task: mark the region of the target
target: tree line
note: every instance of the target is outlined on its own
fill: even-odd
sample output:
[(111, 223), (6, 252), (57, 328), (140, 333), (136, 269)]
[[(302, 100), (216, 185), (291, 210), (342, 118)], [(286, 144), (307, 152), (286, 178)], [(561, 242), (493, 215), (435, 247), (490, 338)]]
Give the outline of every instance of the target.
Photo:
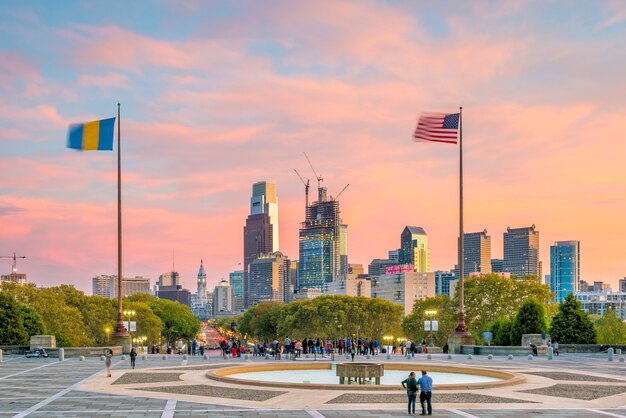
[[(28, 345), (32, 335), (50, 334), (55, 336), (58, 347), (104, 346), (108, 344), (108, 332), (114, 330), (117, 322), (117, 299), (110, 299), (97, 296), (89, 296), (69, 285), (45, 288), (38, 288), (33, 284), (21, 285), (5, 282), (0, 289), (0, 345)], [(163, 344), (172, 345), (175, 340), (194, 338), (200, 330), (201, 323), (192, 313), (188, 307), (179, 303), (157, 298), (147, 294), (137, 294), (123, 299), (124, 310), (132, 310), (136, 312), (132, 318), (124, 317), (125, 322), (130, 319), (137, 322), (137, 332), (133, 332), (133, 336), (146, 336), (146, 345)]]

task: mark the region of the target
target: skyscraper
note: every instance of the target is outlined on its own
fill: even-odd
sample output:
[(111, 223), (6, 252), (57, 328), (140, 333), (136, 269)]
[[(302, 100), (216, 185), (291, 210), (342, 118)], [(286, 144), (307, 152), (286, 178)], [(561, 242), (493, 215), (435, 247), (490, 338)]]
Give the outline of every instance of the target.
[(486, 274), (492, 272), (491, 257), (491, 237), (487, 233), (487, 229), (481, 232), (471, 233), (464, 233), (464, 277), (468, 277), (469, 273), (477, 272)]
[(416, 272), (430, 272), (430, 251), (428, 247), (428, 237), (423, 228), (414, 226), (406, 226), (401, 234), (401, 245), (399, 255), (399, 264), (411, 264)]
[(299, 265), (297, 290), (312, 288), (322, 289), (325, 283), (340, 279), (342, 274), (342, 265), (347, 274), (348, 263), (347, 256), (347, 225), (343, 224), (340, 216), (339, 201), (332, 199), (328, 200), (326, 187), (319, 187), (318, 192), (318, 200), (306, 208), (305, 220), (301, 225), (299, 233)]
[(526, 275), (533, 275), (538, 277), (540, 273), (539, 268), (539, 233), (534, 225), (522, 228), (507, 228), (507, 232), (503, 233), (504, 241), (504, 252), (503, 271), (517, 275), (521, 280)]
[(243, 283), (244, 301), (244, 307), (250, 306), (248, 299), (248, 290), (250, 286), (249, 269), (249, 264), (261, 254), (277, 252), (279, 247), (278, 224), (278, 199), (276, 195), (276, 187), (274, 183), (263, 181), (253, 184), (252, 196), (250, 202), (250, 213), (247, 219), (244, 229), (244, 279)]
[(229, 283), (233, 290), (233, 309), (236, 311), (241, 311), (243, 308), (243, 294), (244, 296), (243, 287), (243, 283), (244, 271), (234, 271), (229, 274)]
[(550, 289), (555, 294), (554, 302), (561, 303), (569, 293), (577, 292), (580, 279), (580, 241), (559, 241), (550, 247), (550, 265), (551, 269), (550, 276)]
[(279, 252), (269, 254), (262, 254), (250, 264), (249, 270), (250, 278), (249, 299), (250, 307), (264, 301), (271, 301), (284, 302), (291, 299), (289, 294), (290, 288), (289, 284), (290, 266), (290, 259)]
[(233, 292), (232, 288), (228, 282), (223, 279), (219, 284), (215, 286), (213, 293), (213, 316), (217, 317), (226, 315), (227, 316), (231, 314), (233, 310)]

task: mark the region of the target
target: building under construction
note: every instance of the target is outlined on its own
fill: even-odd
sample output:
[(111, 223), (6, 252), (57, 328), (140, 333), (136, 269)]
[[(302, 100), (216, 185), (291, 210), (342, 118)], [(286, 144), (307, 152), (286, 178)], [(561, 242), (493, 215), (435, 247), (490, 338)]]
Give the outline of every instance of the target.
[(318, 187), (318, 201), (306, 206), (305, 220), (301, 225), (299, 233), (299, 257), (297, 291), (314, 288), (323, 289), (325, 283), (339, 280), (347, 274), (348, 265), (347, 250), (347, 225), (343, 224), (340, 215), (339, 202), (334, 198), (329, 198), (326, 187)]

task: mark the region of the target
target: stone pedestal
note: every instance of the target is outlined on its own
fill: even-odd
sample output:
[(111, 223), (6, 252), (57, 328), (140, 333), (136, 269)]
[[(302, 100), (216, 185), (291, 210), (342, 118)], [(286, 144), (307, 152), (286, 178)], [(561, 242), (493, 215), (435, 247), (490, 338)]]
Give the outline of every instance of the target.
[(465, 345), (474, 345), (475, 340), (473, 336), (468, 332), (462, 333), (454, 331), (448, 338), (449, 353), (456, 354), (461, 354), (461, 347)]
[(38, 348), (56, 348), (56, 340), (54, 335), (35, 335), (30, 337), (30, 350), (34, 350)]
[(111, 346), (122, 346), (122, 353), (126, 354), (130, 353), (131, 347), (131, 339), (129, 333), (123, 333), (113, 332), (110, 337), (109, 342)]

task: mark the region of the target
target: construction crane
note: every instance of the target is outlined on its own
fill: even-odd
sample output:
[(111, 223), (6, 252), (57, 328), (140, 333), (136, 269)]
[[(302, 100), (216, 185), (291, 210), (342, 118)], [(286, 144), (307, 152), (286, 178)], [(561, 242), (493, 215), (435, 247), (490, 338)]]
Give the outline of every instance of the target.
[(318, 190), (321, 186), (322, 181), (323, 183), (323, 178), (322, 176), (317, 174), (306, 152), (304, 152), (304, 154), (314, 174), (317, 179), (318, 183)]
[(343, 192), (347, 189), (350, 184), (347, 184), (337, 195), (333, 197), (331, 194), (331, 200), (336, 201)]
[(309, 205), (309, 194), (310, 182), (308, 178), (306, 181), (306, 182), (296, 169), (294, 169), (295, 172), (298, 176), (304, 185), (305, 186), (306, 206), (307, 208)]
[(0, 256), (0, 258), (12, 258), (13, 261), (12, 266), (12, 272), (15, 273), (17, 272), (17, 268), (16, 264), (17, 258), (25, 259), (27, 257), (23, 256), (16, 256), (16, 255), (15, 251), (12, 256)]

